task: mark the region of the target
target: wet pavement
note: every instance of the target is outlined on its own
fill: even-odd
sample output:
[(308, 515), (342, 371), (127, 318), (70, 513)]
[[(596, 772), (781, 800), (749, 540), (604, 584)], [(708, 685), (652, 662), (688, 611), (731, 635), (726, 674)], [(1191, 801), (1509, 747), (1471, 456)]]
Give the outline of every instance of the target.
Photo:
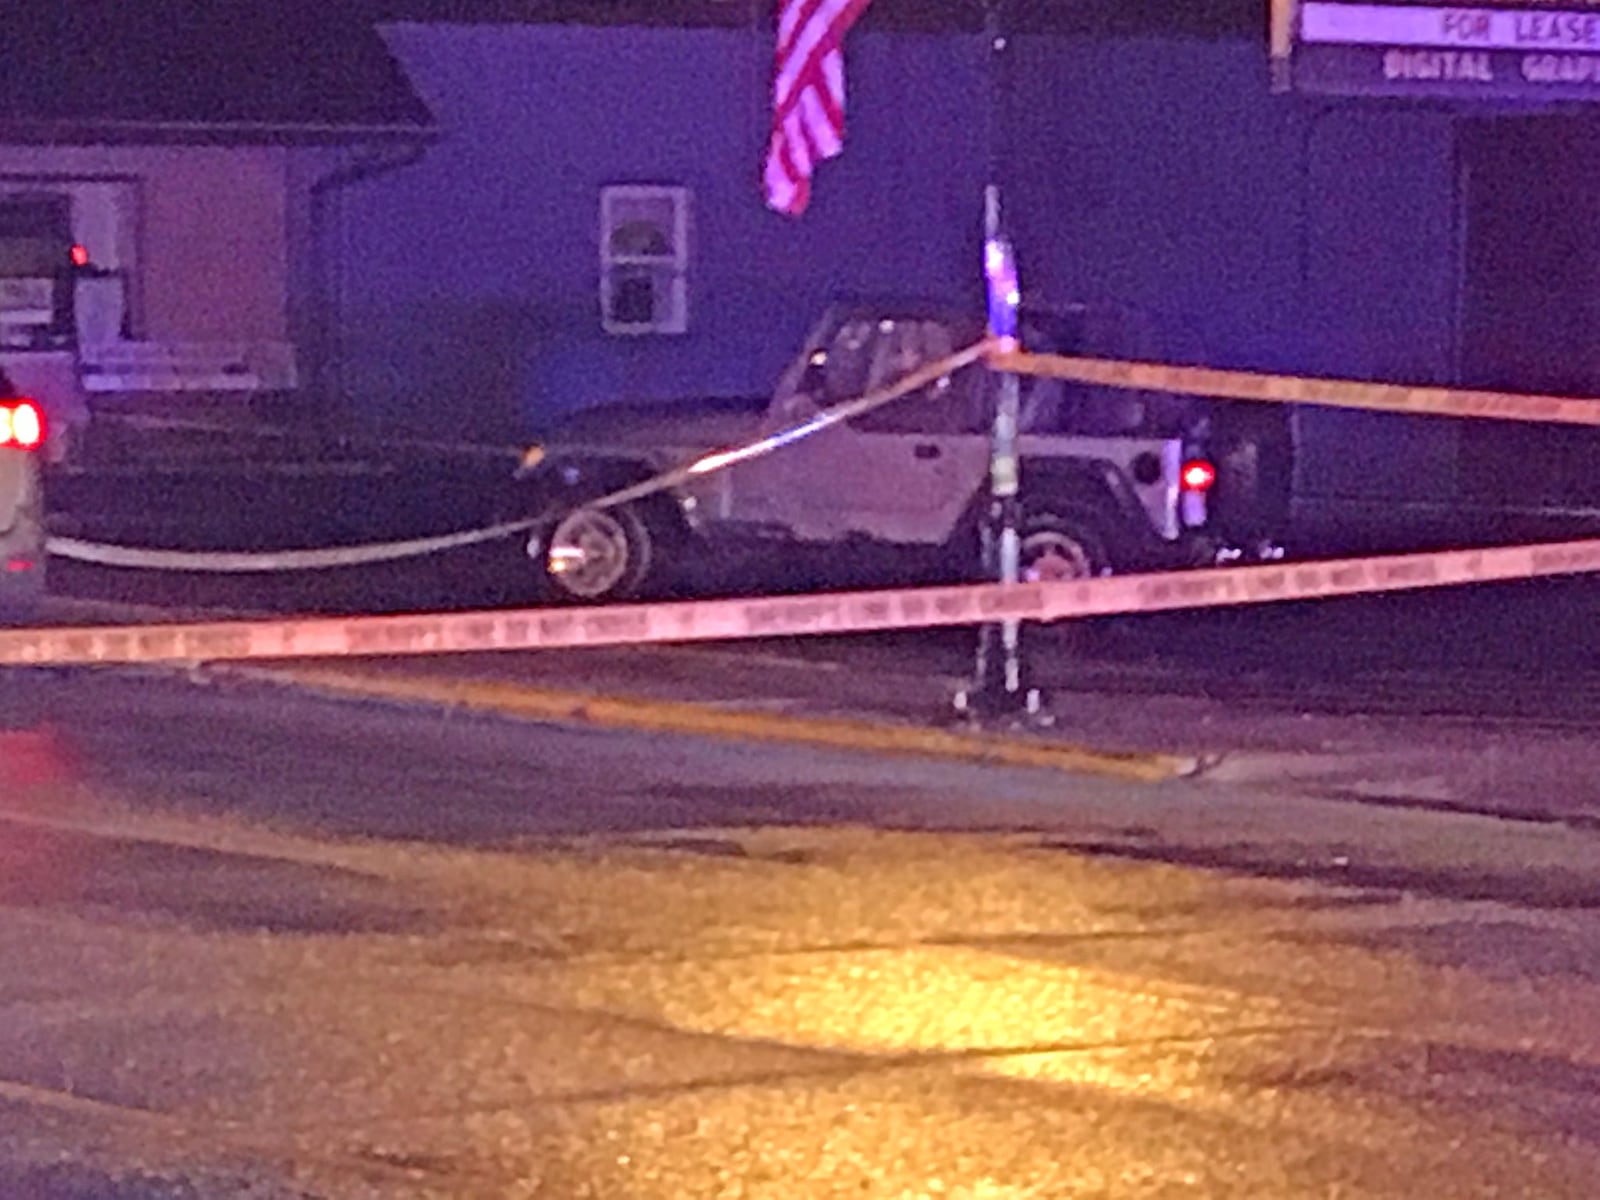
[[(0, 1196), (79, 1199), (389, 1197), (1232, 1197), (1593, 1196), (1600, 1173), (1600, 927), (1584, 897), (1600, 896), (1600, 847), (1592, 831), (1446, 811), (1343, 802), (1263, 779), (1145, 784), (822, 750), (546, 726), (440, 711), (337, 702), (236, 681), (153, 674), (39, 673), (0, 675)], [(1488, 895), (1442, 877), (1443, 866), (1496, 879)]]

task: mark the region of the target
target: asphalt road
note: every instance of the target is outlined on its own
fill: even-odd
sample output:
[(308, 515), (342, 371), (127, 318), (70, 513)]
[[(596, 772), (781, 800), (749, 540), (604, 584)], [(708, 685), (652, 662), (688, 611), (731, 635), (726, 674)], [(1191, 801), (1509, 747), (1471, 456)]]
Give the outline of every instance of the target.
[[(582, 729), (312, 699), (293, 691), (170, 676), (74, 673), (0, 676), (0, 1195), (55, 1200), (358, 1197), (1239, 1197), (1592, 1196), (1600, 1175), (1599, 848), (1578, 833), (1450, 813), (1385, 810), (1212, 781), (1140, 786), (1047, 773)], [(1489, 901), (1446, 883), (1473, 869), (1524, 878), (1529, 887)]]

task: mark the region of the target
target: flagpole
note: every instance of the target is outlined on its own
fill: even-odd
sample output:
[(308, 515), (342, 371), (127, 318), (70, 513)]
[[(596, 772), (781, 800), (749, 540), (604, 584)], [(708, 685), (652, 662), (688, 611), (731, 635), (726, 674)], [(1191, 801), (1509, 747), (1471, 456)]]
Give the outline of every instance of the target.
[[(985, 189), (984, 264), (990, 337), (1014, 343), (1018, 335), (1019, 286), (1014, 251), (1004, 227), (1001, 191), (1004, 159), (1007, 39), (1000, 0), (986, 0), (985, 36), (988, 56), (987, 135), (988, 182)], [(1020, 580), (1020, 471), (1017, 448), (1021, 380), (1013, 373), (999, 375), (991, 439), (990, 502), (980, 535), (983, 569), (994, 570), (1000, 583), (1015, 584)], [(957, 708), (972, 717), (1036, 714), (1041, 704), (1038, 690), (1028, 687), (1021, 650), (1021, 623), (1013, 619), (980, 628), (974, 686), (957, 697)]]

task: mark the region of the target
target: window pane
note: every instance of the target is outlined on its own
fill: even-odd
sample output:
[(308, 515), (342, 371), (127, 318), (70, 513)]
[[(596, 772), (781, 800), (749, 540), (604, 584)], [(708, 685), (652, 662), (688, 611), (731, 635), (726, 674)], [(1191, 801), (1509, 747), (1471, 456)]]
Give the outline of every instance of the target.
[(863, 320), (850, 320), (845, 322), (829, 345), (824, 370), (827, 403), (837, 403), (858, 397), (868, 390), (876, 327), (874, 322)]
[[(1091, 436), (1172, 436), (1188, 428), (1196, 403), (1187, 398), (1143, 390), (1079, 384), (1041, 379), (1023, 381), (1022, 429), (1028, 433)], [(1034, 351), (1117, 360), (1161, 358), (1152, 320), (1135, 310), (1113, 305), (1077, 307), (1034, 317), (1024, 325), (1025, 344)]]
[(61, 271), (67, 265), (67, 252), (71, 242), (70, 223), (70, 198), (65, 195), (0, 195), (0, 274), (16, 277), (49, 277)]
[[(944, 435), (971, 433), (983, 427), (985, 404), (981, 369), (968, 368), (864, 416), (857, 423), (858, 427), (872, 432)], [(901, 321), (879, 333), (870, 376), (870, 386), (876, 388), (890, 385), (915, 370), (949, 355), (954, 347), (953, 331), (941, 321)]]
[(625, 257), (644, 256), (671, 257), (672, 247), (669, 235), (658, 225), (644, 220), (633, 220), (620, 225), (611, 233), (610, 248), (612, 254)]

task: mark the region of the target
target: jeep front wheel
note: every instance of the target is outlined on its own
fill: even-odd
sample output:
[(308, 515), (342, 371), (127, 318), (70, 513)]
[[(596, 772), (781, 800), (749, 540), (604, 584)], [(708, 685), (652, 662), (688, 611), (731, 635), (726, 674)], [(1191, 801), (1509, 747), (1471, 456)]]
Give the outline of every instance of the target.
[(632, 598), (641, 592), (650, 573), (655, 545), (647, 522), (634, 506), (623, 505), (612, 508), (575, 507), (544, 527), (547, 532), (531, 540), (528, 548), (553, 598), (568, 602), (591, 603)]

